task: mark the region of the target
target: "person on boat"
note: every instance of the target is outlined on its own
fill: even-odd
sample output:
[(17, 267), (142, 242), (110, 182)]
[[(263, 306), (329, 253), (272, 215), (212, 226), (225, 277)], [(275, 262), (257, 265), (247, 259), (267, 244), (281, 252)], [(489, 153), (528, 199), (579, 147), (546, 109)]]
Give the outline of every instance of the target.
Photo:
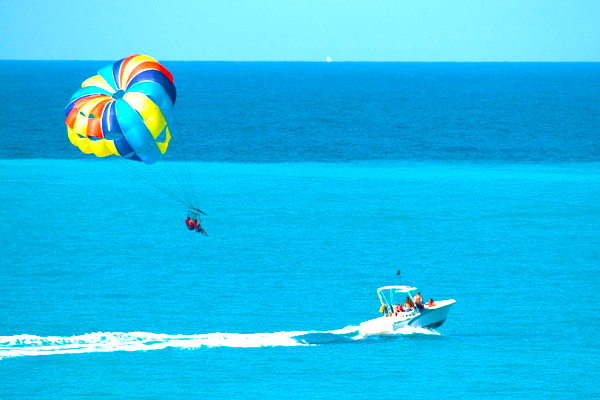
[(419, 291), (417, 294), (414, 298), (415, 305), (418, 310), (422, 310), (424, 307), (422, 298)]
[(404, 308), (402, 307), (400, 303), (394, 306), (394, 314), (396, 317), (399, 313), (404, 312), (405, 312)]
[(431, 308), (436, 306), (435, 302), (430, 298), (428, 303), (427, 304), (428, 307)]
[(387, 313), (387, 305), (383, 304), (380, 308), (379, 312), (384, 314), (385, 316)]
[(414, 308), (414, 304), (407, 295), (404, 306), (404, 308), (408, 311), (413, 308)]
[(423, 303), (422, 296), (421, 298), (420, 292), (417, 292), (416, 296), (414, 298), (414, 303), (418, 305)]

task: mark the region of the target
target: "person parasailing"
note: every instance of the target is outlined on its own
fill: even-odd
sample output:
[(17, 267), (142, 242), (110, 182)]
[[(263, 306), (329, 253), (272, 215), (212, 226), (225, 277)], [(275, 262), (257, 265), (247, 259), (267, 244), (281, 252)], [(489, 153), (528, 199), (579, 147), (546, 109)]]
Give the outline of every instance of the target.
[(190, 212), (188, 210), (188, 215), (186, 220), (185, 221), (186, 225), (190, 231), (194, 230), (195, 228), (193, 221), (190, 216)]
[[(188, 216), (185, 222), (188, 228), (188, 230), (193, 231), (195, 230), (196, 232), (204, 234), (205, 236), (209, 236), (206, 232), (201, 226), (200, 218), (197, 212), (195, 211), (189, 210), (188, 212)], [(192, 210), (196, 210), (201, 213), (206, 215), (206, 214), (199, 210), (195, 209)]]
[(197, 224), (195, 230), (197, 231), (195, 232), (201, 233), (206, 236), (208, 236), (208, 235), (204, 229), (202, 228), (200, 223), (200, 219), (198, 218)]

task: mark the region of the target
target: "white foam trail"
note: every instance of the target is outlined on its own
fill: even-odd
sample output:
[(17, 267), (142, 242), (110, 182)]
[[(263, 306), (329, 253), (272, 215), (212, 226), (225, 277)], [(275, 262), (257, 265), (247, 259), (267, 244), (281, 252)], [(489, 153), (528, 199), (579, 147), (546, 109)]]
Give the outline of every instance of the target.
[(303, 332), (254, 333), (256, 334), (219, 333), (196, 335), (172, 335), (137, 332), (126, 333), (116, 332), (99, 332), (69, 337), (43, 337), (31, 335), (21, 335), (0, 337), (0, 358), (6, 357), (29, 356), (56, 354), (69, 354), (95, 352), (130, 351), (140, 351), (164, 349), (169, 347), (182, 348), (215, 347), (254, 347), (277, 346), (291, 346), (304, 345), (293, 340), (293, 336)]
[[(168, 348), (233, 347), (242, 348), (288, 346), (304, 346), (317, 345), (338, 342), (347, 342), (364, 338), (357, 334), (358, 326), (349, 326), (341, 329), (330, 331), (298, 331), (267, 333), (240, 334), (236, 333), (218, 333), (191, 335), (174, 335), (139, 332), (124, 333), (120, 332), (100, 332), (68, 337), (53, 336), (43, 337), (27, 334), (11, 336), (0, 336), (0, 359), (12, 357), (100, 352), (129, 351), (139, 351), (158, 350)], [(406, 331), (399, 331), (400, 334), (440, 334), (425, 329), (415, 328), (406, 328)]]

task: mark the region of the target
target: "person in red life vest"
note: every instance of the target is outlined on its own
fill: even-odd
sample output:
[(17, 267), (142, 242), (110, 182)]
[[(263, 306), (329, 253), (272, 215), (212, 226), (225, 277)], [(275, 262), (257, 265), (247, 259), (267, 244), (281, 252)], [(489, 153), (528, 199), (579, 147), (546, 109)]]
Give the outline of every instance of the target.
[(430, 298), (428, 303), (427, 304), (428, 307), (431, 308), (435, 307), (436, 305), (432, 299)]
[(194, 230), (195, 228), (193, 224), (193, 222), (189, 214), (185, 222), (187, 227), (188, 227), (188, 230)]
[(394, 315), (396, 316), (401, 312), (405, 312), (405, 311), (401, 305), (400, 304), (396, 304), (398, 305), (394, 306), (394, 313), (395, 311)]

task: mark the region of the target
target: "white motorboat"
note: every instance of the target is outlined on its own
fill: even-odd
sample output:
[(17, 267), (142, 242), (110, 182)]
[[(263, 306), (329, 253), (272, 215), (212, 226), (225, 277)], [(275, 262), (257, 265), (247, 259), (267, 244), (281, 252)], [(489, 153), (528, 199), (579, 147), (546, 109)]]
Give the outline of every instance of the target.
[[(359, 334), (364, 335), (391, 334), (396, 332), (400, 329), (406, 327), (434, 329), (442, 325), (445, 321), (448, 315), (451, 306), (455, 303), (455, 299), (436, 301), (433, 305), (416, 303), (414, 299), (414, 293), (416, 294), (416, 288), (407, 286), (386, 286), (378, 289), (377, 292), (382, 305), (380, 310), (384, 315), (380, 317), (361, 323), (359, 327)], [(406, 297), (415, 306), (411, 308), (404, 308)]]

